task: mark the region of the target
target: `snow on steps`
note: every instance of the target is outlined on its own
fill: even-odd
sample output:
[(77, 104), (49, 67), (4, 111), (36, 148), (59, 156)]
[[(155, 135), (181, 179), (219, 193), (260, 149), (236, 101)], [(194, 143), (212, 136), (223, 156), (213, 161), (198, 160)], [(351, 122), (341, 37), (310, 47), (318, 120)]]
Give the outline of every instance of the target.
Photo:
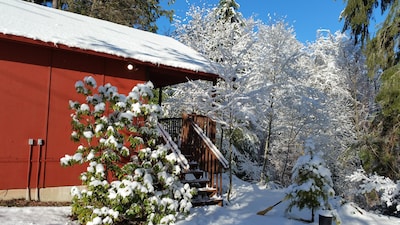
[(197, 187), (197, 195), (193, 196), (192, 203), (194, 207), (210, 205), (216, 205), (223, 206), (223, 199), (217, 195), (217, 189), (215, 188), (208, 187), (207, 183), (211, 181), (207, 176), (207, 172), (198, 169), (198, 163), (194, 161), (190, 161), (189, 164), (191, 168), (183, 173), (181, 181), (183, 184), (188, 183), (192, 187)]
[[(197, 195), (193, 197), (192, 202), (193, 206), (216, 205), (223, 206), (223, 201), (219, 194), (217, 189), (208, 187), (211, 181), (212, 177), (216, 177), (216, 174), (211, 174), (199, 168), (199, 164), (191, 153), (190, 149), (193, 149), (188, 144), (185, 149), (180, 149), (173, 141), (171, 137), (161, 124), (157, 124), (164, 141), (170, 145), (175, 153), (178, 157), (178, 161), (184, 169), (181, 176), (181, 181), (183, 184), (188, 183), (192, 187), (197, 188)], [(203, 132), (196, 124), (192, 123), (197, 133), (202, 133), (201, 137), (203, 141), (205, 141), (207, 145), (216, 148), (211, 142), (209, 138), (205, 136)], [(214, 154), (220, 150), (210, 149)], [(217, 155), (218, 160), (221, 162), (219, 155)], [(226, 161), (223, 157), (222, 163)]]

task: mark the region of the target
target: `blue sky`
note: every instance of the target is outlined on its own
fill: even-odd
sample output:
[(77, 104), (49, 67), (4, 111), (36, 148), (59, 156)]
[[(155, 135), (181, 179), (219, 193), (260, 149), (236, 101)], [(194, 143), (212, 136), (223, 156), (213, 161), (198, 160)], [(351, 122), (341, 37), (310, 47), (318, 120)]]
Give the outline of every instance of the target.
[[(300, 42), (313, 41), (316, 39), (316, 33), (318, 29), (328, 29), (333, 33), (338, 30), (342, 30), (343, 25), (343, 21), (339, 21), (340, 12), (344, 9), (345, 5), (343, 0), (271, 0), (235, 0), (240, 6), (239, 11), (247, 18), (253, 15), (267, 23), (268, 21), (268, 13), (272, 15), (277, 15), (277, 18), (286, 17), (285, 21), (294, 27), (297, 38)], [(184, 17), (186, 12), (188, 9), (188, 4), (203, 5), (203, 3), (210, 6), (210, 7), (218, 4), (219, 0), (186, 0), (177, 0), (170, 8), (174, 9), (177, 16)], [(163, 34), (172, 29), (168, 21), (164, 20), (160, 20), (158, 23), (159, 29), (158, 33)], [(165, 8), (169, 8), (168, 7), (164, 5)], [(164, 0), (163, 3), (168, 1)]]

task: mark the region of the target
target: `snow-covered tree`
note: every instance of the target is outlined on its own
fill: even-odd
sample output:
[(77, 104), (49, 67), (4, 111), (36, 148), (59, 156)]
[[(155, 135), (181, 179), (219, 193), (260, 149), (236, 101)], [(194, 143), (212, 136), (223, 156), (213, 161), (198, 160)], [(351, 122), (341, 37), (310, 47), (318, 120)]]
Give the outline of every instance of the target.
[(162, 105), (165, 117), (181, 117), (183, 113), (193, 113), (202, 115), (206, 115), (208, 102), (206, 102), (206, 98), (207, 100), (210, 94), (206, 92), (211, 90), (212, 84), (208, 81), (196, 80), (194, 81), (190, 80), (187, 82), (183, 83), (169, 87), (169, 89), (164, 91), (168, 97), (163, 101)]
[(72, 131), (71, 138), (76, 142), (81, 143), (74, 155), (67, 155), (61, 159), (61, 164), (67, 166), (78, 164), (88, 164), (87, 170), (83, 172), (80, 177), (85, 188), (81, 190), (75, 187), (72, 190), (73, 199), (72, 206), (72, 212), (82, 224), (125, 224), (129, 221), (145, 222), (145, 224), (173, 224), (179, 212), (188, 213), (191, 207), (191, 199), (193, 191), (188, 184), (183, 185), (179, 180), (180, 167), (177, 163), (179, 157), (166, 146), (158, 144), (159, 135), (157, 128), (157, 124), (161, 111), (160, 106), (146, 103), (152, 95), (152, 83), (138, 84), (127, 96), (118, 93), (118, 89), (109, 83), (96, 89), (96, 81), (91, 77), (85, 77), (83, 81), (77, 81), (75, 85), (78, 94), (82, 94), (86, 102), (70, 101), (70, 106), (73, 111), (72, 118)]
[(350, 147), (362, 138), (368, 128), (371, 114), (376, 108), (373, 100), (375, 95), (374, 83), (368, 78), (365, 63), (365, 58), (362, 53), (360, 46), (355, 46), (353, 42), (346, 35), (339, 32), (332, 34), (329, 31), (321, 30), (316, 41), (308, 46), (308, 53), (311, 60), (306, 64), (311, 66), (310, 70), (312, 74), (307, 81), (308, 85), (322, 92), (326, 96), (322, 103), (326, 106), (323, 113), (328, 120), (318, 134), (314, 134), (315, 141), (319, 144), (318, 148), (325, 153), (325, 157), (329, 166), (335, 175), (334, 179), (339, 185), (334, 187), (339, 193), (344, 193), (346, 189), (345, 180), (345, 176), (349, 175), (348, 172), (353, 171), (359, 163), (358, 155), (356, 151), (351, 151)]
[[(224, 125), (224, 135), (229, 138), (229, 124), (233, 125), (231, 130), (234, 135), (233, 139), (224, 139), (222, 146), (232, 150), (236, 163), (234, 172), (239, 172), (243, 164), (251, 165), (260, 175), (262, 181), (273, 180), (285, 185), (290, 184), (290, 171), (297, 157), (301, 154), (302, 144), (309, 135), (314, 137), (330, 168), (340, 168), (337, 159), (345, 159), (353, 165), (358, 162), (356, 155), (347, 150), (364, 131), (367, 126), (370, 113), (374, 108), (372, 100), (374, 95), (373, 84), (365, 74), (364, 59), (358, 46), (354, 46), (345, 35), (337, 33), (333, 35), (319, 35), (317, 41), (306, 46), (299, 42), (292, 27), (282, 19), (275, 20), (271, 18), (268, 24), (242, 17), (235, 7), (227, 7), (229, 1), (221, 1), (219, 7), (224, 5), (225, 9), (217, 8), (211, 9), (193, 6), (188, 13), (188, 19), (178, 24), (176, 33), (179, 40), (207, 56), (218, 64), (216, 68), (222, 79), (213, 86), (200, 81), (192, 82), (175, 88), (175, 94), (168, 103), (170, 109), (190, 108), (192, 111), (208, 115)], [(233, 22), (225, 18), (221, 21), (221, 12), (228, 12), (223, 15), (231, 15), (240, 18), (240, 22)], [(338, 171), (334, 171), (342, 178), (337, 181), (343, 181), (344, 176)], [(242, 147), (243, 143), (250, 144), (247, 148)], [(262, 164), (261, 169), (257, 168), (257, 163)], [(230, 148), (231, 143), (236, 148)]]
[(312, 139), (306, 139), (304, 147), (305, 154), (298, 159), (292, 171), (292, 180), (293, 184), (288, 187), (286, 197), (290, 202), (285, 212), (290, 212), (294, 206), (300, 209), (307, 208), (311, 209), (311, 222), (314, 222), (315, 211), (321, 208), (328, 209), (332, 208), (329, 203), (329, 198), (334, 196), (334, 193), (330, 170), (326, 167), (325, 163), (321, 156), (322, 152), (316, 152), (314, 143)]
[[(219, 6), (213, 9), (209, 9), (192, 6), (187, 15), (192, 19), (186, 23), (178, 24), (176, 32), (179, 40), (207, 56), (207, 57), (216, 62), (216, 69), (221, 78), (215, 85), (206, 87), (200, 83), (191, 82), (194, 90), (201, 90), (201, 88), (207, 88), (200, 91), (191, 92), (195, 94), (202, 99), (196, 103), (203, 109), (200, 110), (219, 124), (228, 142), (228, 147), (225, 151), (230, 163), (230, 177), (232, 177), (232, 164), (234, 161), (234, 154), (239, 152), (234, 151), (233, 140), (234, 131), (248, 124), (252, 120), (250, 104), (245, 104), (249, 99), (244, 95), (245, 91), (243, 82), (255, 66), (249, 53), (252, 48), (255, 41), (255, 29), (257, 22), (251, 19), (246, 20), (238, 13), (234, 10), (237, 4), (232, 1), (221, 1)], [(228, 193), (228, 201), (230, 198), (230, 194), (232, 185), (231, 184)]]
[(230, 23), (240, 23), (242, 20), (242, 15), (235, 10), (237, 10), (241, 7), (240, 6), (235, 0), (220, 0), (218, 6), (216, 10), (217, 11), (216, 14), (218, 16), (218, 20), (224, 21)]
[[(201, 82), (192, 82), (180, 86), (169, 103), (175, 110), (180, 105), (208, 115), (226, 125), (236, 119), (233, 133), (243, 137), (259, 137), (249, 139), (252, 143), (248, 142), (250, 147), (241, 148), (239, 143), (234, 143), (236, 151), (238, 173), (241, 167), (241, 161), (249, 165), (256, 165), (258, 160), (257, 153), (257, 148), (262, 142), (261, 156), (264, 156), (264, 166), (262, 170), (264, 175), (271, 169), (277, 169), (276, 175), (270, 178), (290, 179), (290, 166), (298, 154), (300, 139), (308, 135), (299, 132), (309, 132), (309, 127), (304, 125), (319, 121), (314, 118), (325, 118), (318, 114), (321, 105), (317, 104), (322, 97), (317, 92), (304, 85), (304, 80), (307, 80), (307, 73), (302, 71), (304, 53), (302, 44), (296, 40), (293, 29), (283, 21), (274, 21), (268, 26), (252, 19), (243, 19), (239, 13), (233, 15), (242, 19), (240, 23), (219, 19), (218, 13), (222, 10), (218, 8), (210, 9), (192, 6), (188, 14), (191, 19), (177, 25), (177, 39), (201, 52), (219, 64), (217, 70), (222, 78), (214, 87), (206, 86)], [(231, 149), (230, 145), (228, 140), (227, 149)], [(224, 133), (229, 135), (228, 128)]]
[(276, 20), (270, 19), (271, 21), (269, 25), (261, 24), (259, 26), (256, 46), (251, 54), (256, 62), (257, 70), (248, 77), (246, 84), (246, 94), (252, 99), (251, 103), (257, 112), (257, 116), (256, 121), (258, 126), (254, 129), (258, 136), (261, 143), (259, 153), (263, 160), (262, 165), (261, 181), (266, 181), (270, 179), (286, 184), (290, 183), (290, 165), (292, 165), (299, 154), (300, 145), (309, 134), (312, 124), (322, 124), (318, 119), (322, 120), (323, 116), (319, 113), (321, 106), (318, 101), (323, 98), (318, 91), (307, 86), (305, 80), (307, 80), (309, 75), (308, 71), (303, 66), (306, 53), (302, 44), (296, 39), (294, 31), (283, 19)]
[(371, 208), (377, 207), (381, 210), (383, 214), (390, 215), (394, 215), (398, 217), (400, 214), (400, 181), (396, 182), (387, 177), (381, 176), (376, 174), (372, 174), (368, 175), (363, 169), (359, 169), (350, 175), (346, 178), (350, 181), (357, 184), (357, 187), (355, 191), (355, 195), (361, 195), (365, 196), (367, 204), (366, 207)]

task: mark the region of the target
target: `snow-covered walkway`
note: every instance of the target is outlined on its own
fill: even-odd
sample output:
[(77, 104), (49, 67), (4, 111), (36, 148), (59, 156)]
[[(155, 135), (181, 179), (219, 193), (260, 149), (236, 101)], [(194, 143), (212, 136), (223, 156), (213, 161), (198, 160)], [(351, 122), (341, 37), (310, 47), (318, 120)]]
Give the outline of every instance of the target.
[[(177, 225), (250, 225), (263, 225), (267, 224), (286, 225), (303, 225), (306, 223), (295, 220), (291, 220), (284, 216), (284, 212), (287, 205), (287, 201), (282, 203), (263, 216), (256, 215), (257, 212), (277, 202), (283, 198), (284, 194), (284, 190), (276, 190), (266, 189), (255, 184), (244, 182), (236, 178), (234, 181), (234, 189), (232, 201), (224, 207), (214, 206), (201, 207), (192, 209), (192, 213), (188, 217), (177, 222)], [(71, 221), (69, 217), (71, 208), (67, 207), (0, 207), (0, 225), (79, 225), (75, 222)], [(358, 208), (352, 203), (346, 203), (338, 207), (337, 211), (340, 216), (343, 225), (393, 225), (400, 224), (400, 218), (390, 217), (367, 212)], [(302, 216), (306, 219), (311, 215), (309, 211), (297, 213), (297, 216)], [(315, 219), (315, 222), (310, 225), (318, 225), (318, 214)]]

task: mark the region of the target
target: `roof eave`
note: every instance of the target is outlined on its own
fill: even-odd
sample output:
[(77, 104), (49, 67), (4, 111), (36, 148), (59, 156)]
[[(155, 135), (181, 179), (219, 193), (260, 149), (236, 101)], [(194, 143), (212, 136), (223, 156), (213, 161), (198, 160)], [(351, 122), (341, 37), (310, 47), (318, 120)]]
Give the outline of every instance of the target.
[[(168, 71), (169, 74), (175, 72), (181, 74), (187, 74), (185, 80), (198, 80), (198, 79), (211, 81), (215, 81), (220, 77), (214, 73), (200, 71), (196, 71), (188, 69), (176, 67), (160, 64), (156, 64), (149, 62), (145, 62), (132, 58), (128, 58), (92, 50), (78, 48), (76, 47), (72, 47), (62, 44), (57, 44), (43, 41), (21, 36), (0, 33), (0, 39), (4, 39), (12, 41), (20, 42), (30, 44), (37, 45), (45, 47), (59, 49), (97, 56), (124, 61), (131, 63), (148, 67), (153, 70)], [(157, 87), (167, 86), (171, 85), (184, 82), (184, 79), (179, 82), (174, 83), (168, 82), (164, 82), (168, 85), (159, 84), (155, 83), (156, 88)]]

